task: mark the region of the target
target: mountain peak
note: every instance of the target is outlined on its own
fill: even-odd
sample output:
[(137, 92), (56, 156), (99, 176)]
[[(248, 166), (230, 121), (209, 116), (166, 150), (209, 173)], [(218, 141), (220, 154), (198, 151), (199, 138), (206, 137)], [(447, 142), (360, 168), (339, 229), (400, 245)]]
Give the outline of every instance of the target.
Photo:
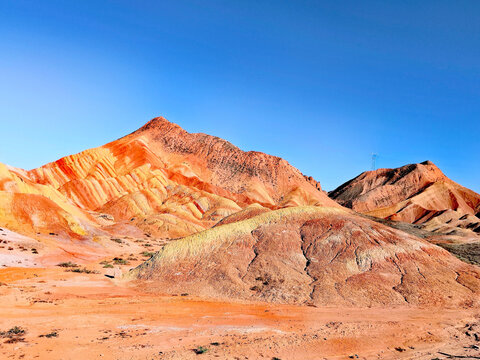
[(366, 171), (350, 181), (342, 185), (331, 193), (338, 190), (354, 180), (364, 180), (368, 178), (385, 178), (386, 183), (391, 183), (393, 184), (397, 182), (401, 179), (410, 176), (418, 177), (420, 176), (431, 182), (441, 181), (447, 179), (439, 167), (435, 165), (432, 161), (428, 160), (419, 163), (412, 163), (396, 168), (381, 168), (376, 170)]
[(423, 165), (423, 170), (428, 172), (436, 174), (438, 176), (447, 178), (436, 164), (429, 160), (424, 161), (424, 162), (417, 164), (417, 167), (419, 167), (419, 165)]
[(172, 122), (171, 122), (161, 115), (160, 117), (156, 117), (147, 122), (147, 123), (133, 133), (136, 133), (148, 131), (163, 130), (167, 130), (178, 129), (183, 130), (180, 126)]
[(420, 163), (421, 165), (436, 166), (432, 161), (428, 160), (425, 161)]
[(374, 171), (365, 172), (329, 193), (329, 196), (342, 205), (351, 208), (355, 211), (383, 218), (413, 223), (422, 223), (430, 220), (446, 212), (451, 215), (445, 215), (439, 220), (451, 225), (467, 214), (473, 215), (478, 213), (480, 208), (480, 195), (453, 182), (432, 162), (428, 160), (418, 164), (411, 164), (392, 169), (381, 169)]

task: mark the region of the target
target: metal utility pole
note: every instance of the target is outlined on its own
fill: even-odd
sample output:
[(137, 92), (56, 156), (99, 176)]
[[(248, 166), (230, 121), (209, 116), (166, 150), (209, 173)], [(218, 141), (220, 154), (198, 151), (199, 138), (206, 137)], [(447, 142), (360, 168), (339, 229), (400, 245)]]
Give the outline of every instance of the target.
[(378, 154), (372, 153), (371, 164), (371, 166), (372, 170), (376, 170), (376, 160), (378, 156)]

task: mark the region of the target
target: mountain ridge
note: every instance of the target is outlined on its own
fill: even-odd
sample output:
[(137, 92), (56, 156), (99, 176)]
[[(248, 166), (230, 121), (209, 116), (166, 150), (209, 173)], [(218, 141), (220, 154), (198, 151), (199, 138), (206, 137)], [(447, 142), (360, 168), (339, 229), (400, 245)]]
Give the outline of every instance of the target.
[[(179, 126), (161, 117), (156, 117), (138, 129), (125, 136), (101, 146), (66, 156), (31, 170), (16, 169), (10, 166), (4, 166), (0, 176), (0, 189), (4, 194), (4, 198), (11, 197), (10, 192), (30, 194), (34, 193), (47, 199), (36, 199), (44, 202), (49, 199), (59, 206), (65, 235), (76, 236), (114, 234), (115, 223), (132, 225), (144, 232), (167, 237), (183, 236), (212, 226), (224, 217), (232, 214), (251, 204), (257, 203), (270, 209), (300, 205), (316, 205), (338, 206), (335, 202), (329, 199), (315, 180), (305, 176), (297, 169), (281, 158), (254, 151), (245, 152), (227, 141), (210, 135), (199, 133), (190, 134)], [(15, 223), (15, 214), (10, 214), (8, 223), (0, 221), (0, 225), (13, 225), (16, 231), (27, 229), (29, 234), (37, 234), (36, 228), (47, 228), (45, 221), (38, 225), (24, 210), (19, 223)], [(12, 208), (10, 199), (6, 199), (7, 207)], [(30, 203), (35, 209), (35, 200)]]

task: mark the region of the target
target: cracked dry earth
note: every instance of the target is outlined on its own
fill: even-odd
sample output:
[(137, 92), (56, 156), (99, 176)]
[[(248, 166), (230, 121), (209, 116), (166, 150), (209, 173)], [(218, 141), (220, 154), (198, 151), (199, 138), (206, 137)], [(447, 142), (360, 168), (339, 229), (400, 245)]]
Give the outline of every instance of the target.
[[(0, 358), (11, 359), (184, 359), (384, 359), (447, 359), (454, 355), (460, 358), (474, 359), (480, 357), (480, 311), (470, 309), (430, 309), (404, 305), (390, 308), (319, 307), (243, 302), (206, 302), (185, 293), (166, 296), (151, 295), (141, 286), (135, 287), (106, 278), (103, 273), (93, 274), (79, 274), (65, 271), (61, 268), (49, 269), (8, 268), (0, 270), (0, 310), (2, 314), (0, 321), (0, 331), (6, 332), (17, 325), (24, 333), (2, 338), (0, 344)], [(197, 355), (199, 349), (206, 352)]]

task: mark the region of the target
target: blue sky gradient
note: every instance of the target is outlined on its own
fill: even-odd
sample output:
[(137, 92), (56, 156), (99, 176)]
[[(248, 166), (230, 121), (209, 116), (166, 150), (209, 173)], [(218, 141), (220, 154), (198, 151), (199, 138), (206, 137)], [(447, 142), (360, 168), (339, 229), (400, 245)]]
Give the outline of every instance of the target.
[(283, 157), (306, 174), (314, 176), (327, 191), (370, 168), (371, 153), (379, 153), (378, 167), (395, 167), (428, 159), (435, 162), (451, 179), (480, 192), (480, 1), (414, 1), (134, 1), (47, 1), (0, 0), (0, 162), (29, 169), (64, 156), (106, 143), (135, 130), (153, 117), (162, 115), (191, 132), (204, 132), (227, 139), (244, 150), (258, 150)]

